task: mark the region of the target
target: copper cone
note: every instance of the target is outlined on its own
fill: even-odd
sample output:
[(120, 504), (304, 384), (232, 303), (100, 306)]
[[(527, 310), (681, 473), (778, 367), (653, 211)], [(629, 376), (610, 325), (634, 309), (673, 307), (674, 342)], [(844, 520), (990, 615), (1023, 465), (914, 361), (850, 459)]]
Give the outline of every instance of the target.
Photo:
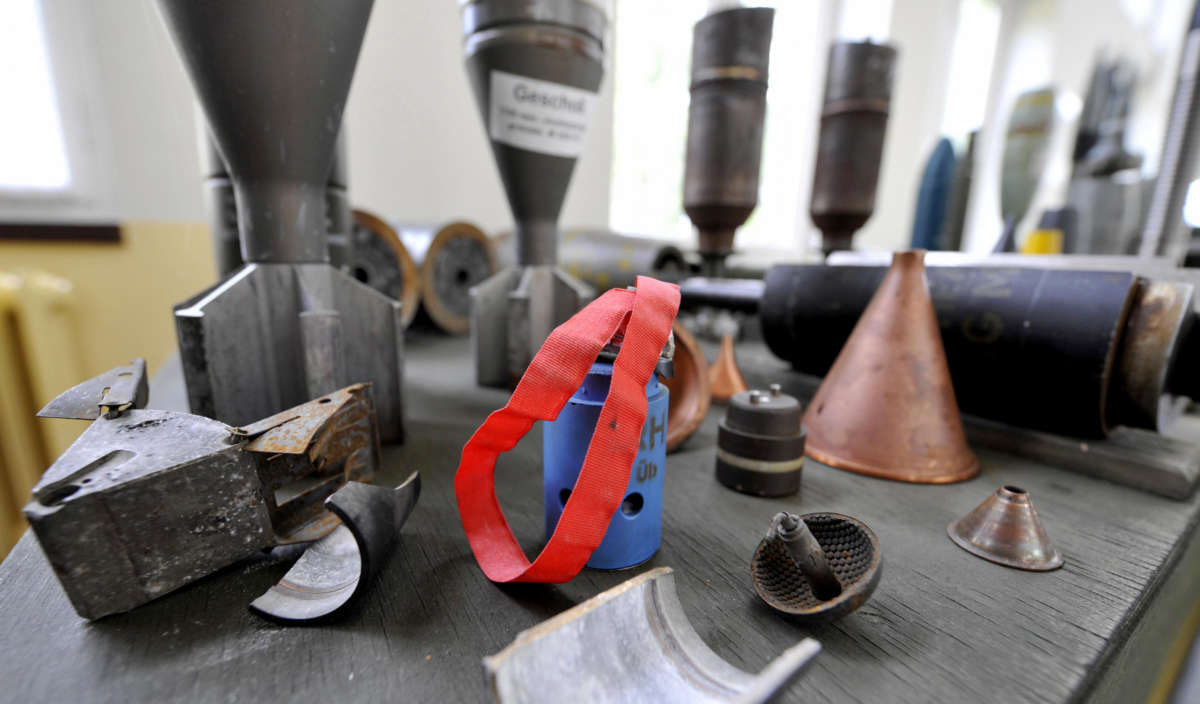
[(979, 472), (979, 462), (967, 446), (937, 323), (924, 275), (923, 251), (896, 252), (889, 270), (808, 407), (803, 422), (808, 432), (806, 454), (815, 460), (834, 467), (888, 479), (921, 483), (951, 483), (971, 478)]
[(709, 369), (708, 373), (711, 389), (712, 402), (725, 403), (734, 395), (748, 390), (748, 387), (737, 365), (735, 356), (732, 336), (727, 334), (723, 337), (720, 350), (717, 359)]
[(1048, 571), (1062, 567), (1063, 560), (1059, 552), (1054, 548), (1041, 524), (1027, 492), (1015, 486), (1003, 486), (964, 517), (947, 526), (947, 534), (958, 546), (984, 559), (1010, 567), (1035, 571)]
[(667, 451), (673, 451), (694, 433), (705, 417), (710, 407), (711, 393), (707, 364), (703, 351), (686, 327), (676, 320), (673, 326), (675, 344), (674, 375), (664, 382), (670, 392), (668, 418)]

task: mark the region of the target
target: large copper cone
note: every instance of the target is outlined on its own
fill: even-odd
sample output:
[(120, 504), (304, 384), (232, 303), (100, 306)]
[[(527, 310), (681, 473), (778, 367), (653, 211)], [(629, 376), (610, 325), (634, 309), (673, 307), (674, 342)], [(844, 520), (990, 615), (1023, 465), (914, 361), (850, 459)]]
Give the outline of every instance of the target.
[(948, 536), (959, 546), (975, 555), (996, 563), (1016, 568), (1035, 571), (1048, 571), (1062, 567), (1063, 560), (1059, 552), (1053, 547), (1040, 521), (1027, 492), (1016, 486), (1003, 486), (968, 514), (947, 527)]
[(971, 478), (979, 472), (978, 460), (968, 449), (934, 311), (925, 279), (922, 251), (897, 252), (889, 270), (808, 407), (803, 422), (809, 434), (805, 453), (815, 460), (834, 467), (889, 479), (921, 483), (951, 483)]

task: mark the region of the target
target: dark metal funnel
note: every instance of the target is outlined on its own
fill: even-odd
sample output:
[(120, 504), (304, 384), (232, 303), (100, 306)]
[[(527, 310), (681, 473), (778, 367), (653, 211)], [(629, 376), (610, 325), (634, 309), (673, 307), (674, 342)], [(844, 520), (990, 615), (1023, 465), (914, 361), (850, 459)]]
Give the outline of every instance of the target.
[(769, 8), (736, 8), (709, 14), (694, 26), (687, 144), (684, 183), (684, 209), (698, 230), (699, 249), (708, 276), (720, 276), (725, 257), (732, 252), (735, 229), (744, 223), (757, 205), (766, 107), (767, 79), (774, 10)]
[(830, 47), (810, 208), (813, 223), (822, 231), (822, 250), (827, 253), (836, 249), (850, 249), (853, 233), (868, 220), (873, 212), (888, 118), (897, 50), (889, 45), (866, 42), (838, 41)]
[(606, 12), (588, 0), (466, 0), (461, 3), (464, 22), (466, 65), (516, 225), (516, 268), (504, 270), (472, 289), (471, 325), (478, 384), (500, 386), (515, 383), (552, 329), (575, 313), (592, 294), (591, 288), (557, 268), (558, 218), (576, 160), (582, 150), (590, 115), (604, 71)]
[(271, 0), (207, 2), (188, 0), (160, 0), (160, 8), (190, 75), (220, 151), (227, 162), (235, 184), (243, 258), (248, 262), (322, 262), (328, 260), (325, 222), (325, 188), (345, 104), (373, 0)]

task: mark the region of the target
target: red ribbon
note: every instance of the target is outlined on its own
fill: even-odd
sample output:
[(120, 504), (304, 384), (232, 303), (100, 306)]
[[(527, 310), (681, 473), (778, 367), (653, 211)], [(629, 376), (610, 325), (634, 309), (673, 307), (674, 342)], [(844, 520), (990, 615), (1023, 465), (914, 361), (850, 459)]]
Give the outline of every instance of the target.
[[(530, 364), (505, 407), (492, 413), (465, 445), (455, 479), (455, 488), (461, 520), (476, 559), (486, 576), (494, 582), (566, 582), (578, 574), (602, 540), (612, 517), (622, 503), (647, 413), (646, 387), (667, 341), (680, 302), (679, 287), (639, 275), (635, 291), (614, 289), (605, 293), (552, 332)], [(611, 384), (576, 483), (555, 530), (542, 552), (530, 563), (512, 533), (496, 498), (494, 470), (499, 454), (511, 450), (538, 420), (553, 420), (581, 384), (602, 349), (617, 333), (625, 334), (613, 368)]]

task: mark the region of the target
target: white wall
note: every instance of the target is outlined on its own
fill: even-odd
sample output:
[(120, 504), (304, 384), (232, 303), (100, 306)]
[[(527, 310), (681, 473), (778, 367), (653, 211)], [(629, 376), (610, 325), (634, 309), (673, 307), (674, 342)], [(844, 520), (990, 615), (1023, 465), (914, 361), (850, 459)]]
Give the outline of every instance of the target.
[(919, 180), (927, 158), (941, 134), (942, 117), (949, 74), (948, 66), (958, 14), (958, 0), (895, 0), (892, 11), (889, 42), (898, 48), (898, 54), (889, 121), (877, 192), (875, 213), (855, 236), (855, 247), (861, 249), (903, 249), (910, 241)]
[[(346, 115), (350, 154), (351, 201), (385, 217), (413, 221), (442, 221), (453, 218), (469, 218), (490, 233), (510, 228), (512, 221), (463, 63), (460, 18), (457, 3), (440, 0), (377, 0), (366, 36)], [(605, 77), (583, 154), (578, 161), (561, 218), (563, 225), (602, 226), (607, 225), (612, 131), (612, 76)]]
[[(1000, 232), (999, 175), (1004, 133), (1016, 96), (1031, 88), (1050, 85), (1083, 98), (1096, 56), (1104, 50), (1130, 58), (1139, 66), (1139, 81), (1133, 100), (1127, 147), (1144, 155), (1143, 174), (1155, 174), (1178, 67), (1180, 46), (1193, 0), (1002, 0), (1003, 19), (988, 113), (988, 123), (981, 134), (964, 242), (965, 248), (977, 251), (989, 249)], [(1033, 226), (1043, 207), (1061, 205), (1060, 184), (1046, 184), (1023, 222), (1022, 232)], [(1065, 127), (1073, 144), (1075, 124)]]
[[(9, 220), (150, 220), (197, 222), (205, 218), (192, 87), (152, 0), (43, 0), (54, 70), (65, 79), (59, 90), (70, 131), (79, 135), (73, 166), (86, 166), (84, 193), (72, 200), (0, 199), (0, 217)], [(414, 222), (466, 218), (493, 232), (512, 224), (463, 65), (460, 18), (456, 3), (442, 0), (377, 0), (365, 39), (345, 118), (348, 126), (351, 200), (385, 217)], [(606, 225), (611, 147), (611, 82), (605, 80), (591, 131), (565, 203), (562, 222), (583, 225)]]

